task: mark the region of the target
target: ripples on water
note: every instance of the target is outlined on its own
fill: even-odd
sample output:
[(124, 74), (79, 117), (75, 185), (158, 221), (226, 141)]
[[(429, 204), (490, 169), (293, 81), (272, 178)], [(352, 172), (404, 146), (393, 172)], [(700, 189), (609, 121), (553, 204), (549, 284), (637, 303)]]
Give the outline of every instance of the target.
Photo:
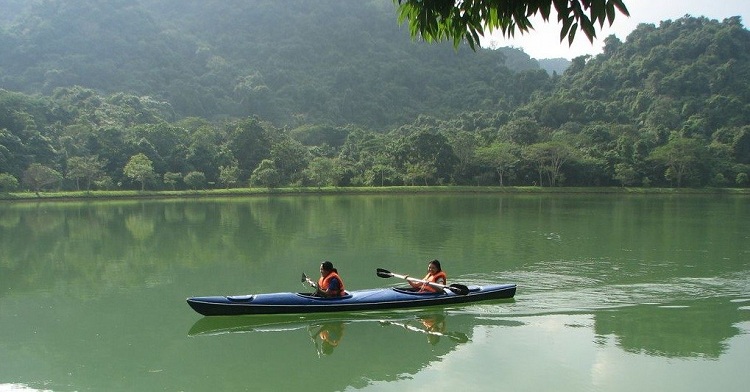
[(0, 392), (12, 391), (15, 392), (52, 392), (49, 390), (41, 390), (32, 388), (22, 384), (0, 384)]
[(558, 268), (559, 272), (544, 272), (545, 268), (533, 271), (500, 272), (468, 275), (461, 277), (462, 284), (479, 285), (500, 281), (515, 282), (519, 287), (513, 303), (508, 303), (472, 306), (461, 312), (485, 315), (513, 316), (538, 315), (560, 313), (575, 313), (637, 305), (686, 306), (673, 304), (686, 301), (715, 298), (726, 298), (735, 302), (750, 301), (750, 273), (737, 273), (709, 278), (694, 278), (690, 277), (672, 278), (664, 282), (609, 283), (604, 273), (601, 279), (587, 276), (580, 269), (595, 268), (584, 264), (581, 268), (567, 268), (564, 263)]

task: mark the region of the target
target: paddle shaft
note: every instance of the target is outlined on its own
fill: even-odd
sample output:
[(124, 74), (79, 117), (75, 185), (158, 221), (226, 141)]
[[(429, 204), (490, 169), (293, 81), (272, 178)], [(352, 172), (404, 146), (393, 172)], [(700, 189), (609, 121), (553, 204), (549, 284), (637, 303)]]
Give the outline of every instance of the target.
[(392, 276), (398, 278), (406, 280), (410, 282), (417, 283), (425, 284), (431, 287), (441, 290), (452, 289), (450, 286), (443, 285), (438, 283), (432, 282), (426, 280), (409, 277), (405, 275), (400, 275), (395, 273), (391, 273)]
[(447, 337), (461, 343), (468, 341), (468, 337), (464, 336), (456, 336), (451, 333), (446, 333), (424, 329), (410, 325), (406, 323), (402, 323), (385, 320), (382, 320), (381, 323), (388, 324), (405, 328), (405, 329), (430, 335), (445, 337)]
[(467, 286), (458, 284), (453, 284), (449, 286), (425, 280), (413, 278), (403, 275), (396, 274), (389, 271), (381, 268), (377, 268), (376, 270), (377, 276), (385, 278), (395, 277), (409, 281), (409, 282), (425, 284), (429, 286), (440, 290), (444, 292), (445, 289), (447, 289), (458, 295), (466, 295), (470, 292)]

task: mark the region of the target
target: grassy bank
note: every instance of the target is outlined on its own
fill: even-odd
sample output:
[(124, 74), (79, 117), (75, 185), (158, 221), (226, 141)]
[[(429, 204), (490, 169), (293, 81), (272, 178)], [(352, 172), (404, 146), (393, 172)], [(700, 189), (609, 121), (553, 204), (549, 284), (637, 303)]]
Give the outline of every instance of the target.
[(116, 191), (80, 191), (42, 192), (38, 193), (26, 192), (0, 193), (0, 200), (12, 201), (47, 200), (112, 199), (162, 198), (226, 197), (239, 196), (297, 195), (310, 194), (409, 194), (432, 193), (486, 193), (509, 194), (519, 193), (530, 194), (542, 194), (546, 193), (557, 194), (578, 193), (583, 194), (723, 194), (750, 195), (750, 188), (638, 188), (616, 187), (498, 187), (476, 186), (400, 186), (398, 187), (327, 187), (319, 188), (315, 187), (307, 188), (300, 187), (280, 188), (243, 188), (200, 190), (170, 191), (134, 191), (130, 190)]

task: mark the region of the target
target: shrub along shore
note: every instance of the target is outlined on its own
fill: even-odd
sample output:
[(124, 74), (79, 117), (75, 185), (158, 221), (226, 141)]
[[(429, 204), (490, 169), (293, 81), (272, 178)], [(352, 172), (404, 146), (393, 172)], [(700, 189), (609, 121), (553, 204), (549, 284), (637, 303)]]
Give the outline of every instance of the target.
[(219, 197), (291, 195), (366, 194), (432, 194), (436, 193), (453, 194), (471, 193), (504, 194), (666, 194), (713, 194), (750, 195), (750, 188), (653, 188), (631, 187), (540, 187), (536, 186), (526, 187), (454, 186), (394, 186), (390, 187), (299, 187), (273, 188), (242, 188), (170, 191), (138, 191), (134, 190), (112, 191), (94, 191), (22, 192), (0, 193), (0, 201), (51, 201), (93, 199), (97, 200), (124, 199)]

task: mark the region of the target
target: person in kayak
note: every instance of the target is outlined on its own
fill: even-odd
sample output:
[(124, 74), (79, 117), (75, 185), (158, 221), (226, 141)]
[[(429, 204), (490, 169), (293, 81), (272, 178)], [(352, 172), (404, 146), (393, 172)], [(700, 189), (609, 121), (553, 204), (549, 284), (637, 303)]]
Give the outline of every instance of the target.
[[(428, 262), (428, 272), (423, 280), (428, 282), (437, 283), (443, 285), (447, 285), (447, 275), (442, 270), (440, 262), (436, 259)], [(426, 283), (416, 282), (409, 281), (409, 284), (420, 292), (436, 292), (443, 291), (439, 288), (433, 287)]]
[(321, 263), (320, 270), (321, 277), (319, 279), (316, 288), (316, 295), (324, 297), (334, 297), (346, 295), (344, 283), (338, 274), (337, 270), (330, 261), (325, 261)]

